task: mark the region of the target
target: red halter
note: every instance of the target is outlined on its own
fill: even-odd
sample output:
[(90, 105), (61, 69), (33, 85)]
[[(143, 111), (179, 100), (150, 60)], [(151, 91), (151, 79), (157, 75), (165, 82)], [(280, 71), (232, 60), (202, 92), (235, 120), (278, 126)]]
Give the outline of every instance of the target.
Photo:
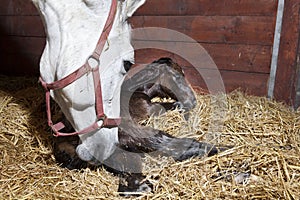
[[(68, 136), (84, 134), (89, 133), (95, 130), (100, 129), (104, 127), (109, 128), (117, 127), (121, 123), (121, 118), (112, 119), (107, 117), (104, 113), (101, 86), (99, 70), (99, 59), (103, 49), (113, 25), (117, 8), (117, 0), (112, 0), (112, 1), (108, 17), (101, 35), (99, 39), (96, 47), (93, 53), (87, 60), (84, 65), (74, 72), (65, 77), (60, 80), (50, 83), (46, 83), (40, 76), (39, 80), (46, 91), (46, 108), (48, 121), (48, 125), (52, 128), (55, 137), (62, 136)], [(54, 90), (61, 89), (67, 86), (75, 81), (87, 73), (92, 72), (93, 76), (95, 95), (95, 107), (96, 111), (97, 119), (94, 123), (80, 131), (78, 131), (71, 133), (64, 133), (58, 132), (66, 126), (61, 122), (54, 125), (51, 118), (50, 103), (50, 90)], [(92, 68), (89, 63), (90, 58), (96, 60), (98, 64), (95, 68)]]

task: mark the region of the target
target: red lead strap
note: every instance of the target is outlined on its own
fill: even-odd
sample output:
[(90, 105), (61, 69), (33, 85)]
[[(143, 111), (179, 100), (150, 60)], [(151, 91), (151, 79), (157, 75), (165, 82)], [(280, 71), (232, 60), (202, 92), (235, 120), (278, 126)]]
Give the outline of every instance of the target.
[[(101, 35), (97, 43), (97, 45), (92, 55), (87, 60), (85, 64), (77, 70), (60, 80), (50, 83), (46, 83), (40, 76), (39, 80), (46, 91), (46, 108), (48, 121), (48, 125), (52, 128), (55, 137), (62, 136), (68, 136), (84, 134), (89, 133), (96, 130), (104, 127), (109, 128), (117, 127), (121, 122), (121, 118), (114, 118), (116, 119), (107, 118), (104, 113), (103, 106), (102, 94), (100, 77), (99, 70), (99, 65), (93, 69), (89, 63), (89, 59), (94, 59), (99, 62), (100, 57), (109, 34), (112, 28), (117, 8), (117, 0), (112, 0), (112, 2), (107, 20)], [(66, 126), (61, 122), (57, 123), (58, 124), (53, 124), (51, 117), (50, 102), (50, 91), (53, 90), (61, 89), (67, 86), (80, 78), (89, 72), (92, 72), (93, 76), (95, 95), (95, 107), (96, 111), (97, 119), (94, 123), (80, 131), (78, 131), (71, 133), (63, 133), (59, 131)]]

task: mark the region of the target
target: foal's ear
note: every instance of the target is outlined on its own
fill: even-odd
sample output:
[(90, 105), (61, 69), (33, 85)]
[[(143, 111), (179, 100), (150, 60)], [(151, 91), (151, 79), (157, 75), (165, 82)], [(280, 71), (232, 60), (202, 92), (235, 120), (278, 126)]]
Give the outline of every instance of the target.
[(138, 8), (143, 5), (146, 1), (147, 0), (125, 0), (124, 5), (125, 3), (126, 9), (126, 13), (127, 17), (131, 17)]

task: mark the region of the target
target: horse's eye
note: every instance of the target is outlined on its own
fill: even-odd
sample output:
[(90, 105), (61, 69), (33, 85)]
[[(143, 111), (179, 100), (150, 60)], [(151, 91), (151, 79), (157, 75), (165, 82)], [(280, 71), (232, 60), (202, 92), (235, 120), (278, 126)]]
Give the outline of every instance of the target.
[(123, 61), (123, 65), (126, 72), (128, 72), (133, 64), (134, 63), (132, 63), (129, 61)]

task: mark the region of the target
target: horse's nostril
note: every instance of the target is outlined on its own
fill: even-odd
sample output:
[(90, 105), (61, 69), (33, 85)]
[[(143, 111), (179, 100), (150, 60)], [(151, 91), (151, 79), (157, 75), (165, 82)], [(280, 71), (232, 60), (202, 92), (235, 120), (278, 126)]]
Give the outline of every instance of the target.
[(78, 156), (81, 160), (89, 162), (90, 161), (94, 158), (93, 157), (89, 152), (87, 148), (82, 144), (78, 146), (77, 145), (76, 152)]

